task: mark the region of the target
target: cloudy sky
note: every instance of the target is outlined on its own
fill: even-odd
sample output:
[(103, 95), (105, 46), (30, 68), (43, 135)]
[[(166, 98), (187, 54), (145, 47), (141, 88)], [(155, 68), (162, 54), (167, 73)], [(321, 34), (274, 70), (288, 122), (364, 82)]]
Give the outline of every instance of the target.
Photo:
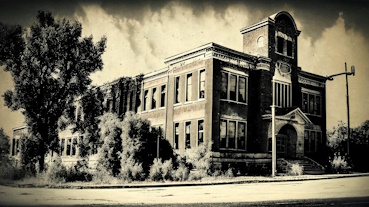
[[(303, 70), (325, 76), (344, 71), (345, 61), (349, 67), (354, 64), (356, 68), (356, 76), (349, 76), (349, 84), (351, 124), (354, 128), (369, 118), (369, 80), (369, 25), (367, 21), (367, 16), (369, 12), (369, 2), (365, 1), (302, 1), (242, 1), (238, 0), (222, 1), (149, 1), (140, 0), (132, 2), (121, 1), (0, 1), (0, 21), (9, 24), (19, 24), (27, 28), (34, 22), (38, 10), (44, 10), (51, 11), (57, 19), (64, 18), (80, 21), (83, 27), (83, 36), (93, 35), (95, 41), (105, 35), (108, 40), (106, 52), (103, 56), (104, 70), (91, 75), (95, 85), (107, 82), (122, 76), (130, 76), (163, 68), (165, 58), (210, 42), (214, 42), (236, 50), (242, 51), (242, 37), (239, 30), (244, 27), (257, 22), (263, 18), (282, 10), (289, 12), (295, 19), (298, 29), (302, 31), (299, 37), (298, 64)], [(340, 120), (347, 122), (346, 112), (345, 77), (338, 77), (333, 81), (327, 83), (327, 122), (328, 128), (332, 128)], [(4, 128), (7, 134), (12, 136), (12, 128), (21, 125), (23, 121), (22, 115), (18, 112), (12, 112), (4, 106), (4, 101), (0, 97), (0, 127)], [(0, 94), (13, 87), (11, 76), (0, 68)]]

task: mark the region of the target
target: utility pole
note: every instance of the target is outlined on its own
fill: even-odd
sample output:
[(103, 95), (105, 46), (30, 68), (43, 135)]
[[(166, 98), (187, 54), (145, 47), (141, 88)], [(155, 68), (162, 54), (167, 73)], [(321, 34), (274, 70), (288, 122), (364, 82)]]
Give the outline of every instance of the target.
[(276, 142), (275, 125), (275, 81), (273, 76), (272, 83), (272, 100), (272, 107), (271, 105), (272, 111), (272, 177), (275, 177), (276, 167)]
[(334, 76), (345, 75), (346, 77), (346, 92), (347, 110), (347, 137), (347, 155), (349, 155), (349, 151), (350, 133), (350, 118), (349, 101), (349, 97), (348, 80), (348, 75), (352, 75), (355, 76), (355, 67), (353, 66), (351, 66), (351, 72), (348, 72), (347, 69), (347, 65), (345, 61), (345, 72), (336, 74), (329, 76), (326, 77), (326, 79), (332, 81)]
[(347, 118), (348, 122), (347, 129), (347, 136), (348, 134), (347, 141), (347, 155), (349, 155), (350, 136), (350, 118), (349, 101), (349, 95), (348, 82), (347, 65), (345, 61), (345, 65), (346, 87), (346, 92), (347, 108)]

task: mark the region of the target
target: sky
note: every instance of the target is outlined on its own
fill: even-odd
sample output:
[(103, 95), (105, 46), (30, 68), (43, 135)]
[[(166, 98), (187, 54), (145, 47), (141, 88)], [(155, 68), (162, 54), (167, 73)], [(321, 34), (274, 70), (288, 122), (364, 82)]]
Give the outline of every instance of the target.
[[(64, 18), (81, 22), (83, 28), (82, 36), (93, 36), (95, 42), (103, 36), (107, 36), (107, 47), (103, 57), (104, 69), (91, 75), (94, 84), (99, 85), (113, 80), (123, 76), (132, 76), (164, 68), (164, 59), (171, 56), (210, 42), (214, 42), (242, 52), (242, 36), (239, 29), (257, 22), (266, 17), (283, 10), (289, 12), (293, 17), (301, 33), (298, 40), (298, 64), (303, 70), (325, 76), (344, 72), (346, 61), (349, 69), (354, 65), (356, 69), (356, 76), (349, 76), (350, 116), (350, 123), (352, 127), (358, 126), (369, 119), (369, 80), (369, 25), (366, 20), (369, 12), (369, 1), (256, 1), (231, 0), (227, 1), (146, 1), (142, 0), (134, 1), (48, 1), (8, 1), (0, 0), (0, 22), (8, 24), (18, 24), (27, 29), (36, 20), (37, 10), (50, 11), (58, 19)], [(339, 76), (332, 81), (328, 81), (326, 86), (327, 96), (327, 128), (330, 129), (341, 120), (347, 123), (346, 99), (345, 76)], [(4, 100), (0, 96), (0, 127), (4, 128), (7, 135), (12, 136), (12, 128), (20, 126), (24, 120), (20, 112), (13, 112), (4, 106)], [(13, 87), (13, 82), (9, 73), (0, 68), (0, 95)]]

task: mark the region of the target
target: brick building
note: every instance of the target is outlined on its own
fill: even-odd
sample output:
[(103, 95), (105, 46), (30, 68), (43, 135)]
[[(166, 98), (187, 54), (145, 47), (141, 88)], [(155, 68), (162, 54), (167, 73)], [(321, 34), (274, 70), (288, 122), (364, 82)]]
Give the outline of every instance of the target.
[(316, 159), (321, 157), (326, 140), (325, 77), (303, 71), (298, 65), (297, 52), (299, 31), (292, 17), (289, 13), (283, 11), (268, 17), (257, 23), (240, 30), (243, 40), (243, 51), (236, 51), (214, 43), (209, 43), (185, 52), (170, 57), (165, 60), (166, 67), (131, 79), (134, 87), (127, 87), (125, 77), (100, 87), (106, 91), (106, 108), (121, 115), (128, 111), (135, 111), (143, 118), (149, 119), (153, 126), (161, 127), (165, 131), (165, 136), (175, 150), (182, 152), (189, 148), (193, 148), (204, 142), (212, 141), (213, 160), (215, 165), (229, 164), (234, 165), (251, 162), (267, 163), (271, 161), (271, 106), (273, 102), (273, 87), (275, 96), (276, 115), (277, 151), (278, 157), (295, 158), (306, 156)]

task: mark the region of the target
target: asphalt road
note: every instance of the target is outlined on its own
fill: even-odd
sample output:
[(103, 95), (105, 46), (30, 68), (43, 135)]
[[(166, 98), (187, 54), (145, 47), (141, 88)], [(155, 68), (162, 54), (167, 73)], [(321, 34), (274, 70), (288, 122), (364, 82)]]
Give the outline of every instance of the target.
[(36, 188), (19, 188), (0, 186), (0, 206), (21, 205), (31, 205), (35, 206), (46, 205), (121, 205), (143, 205), (152, 204), (158, 206), (173, 206), (172, 204), (183, 206), (192, 206), (196, 204), (198, 206), (238, 206), (251, 205), (272, 206), (277, 205), (281, 206), (287, 205), (325, 206), (333, 204), (339, 206), (369, 206), (369, 176), (360, 177), (320, 180), (285, 182), (263, 183), (255, 183), (224, 185), (198, 186), (155, 188), (136, 188), (114, 189), (58, 189)]

